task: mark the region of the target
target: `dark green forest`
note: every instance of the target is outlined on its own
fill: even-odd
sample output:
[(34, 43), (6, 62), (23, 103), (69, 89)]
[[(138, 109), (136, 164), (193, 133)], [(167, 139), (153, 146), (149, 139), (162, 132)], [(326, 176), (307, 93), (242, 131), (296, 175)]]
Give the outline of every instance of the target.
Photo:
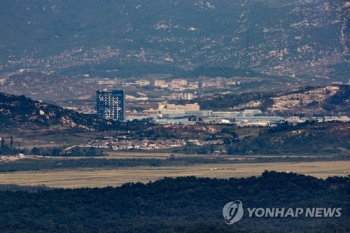
[[(220, 179), (198, 178), (194, 177), (168, 178), (146, 184), (138, 183), (129, 183), (117, 188), (110, 187), (102, 188), (60, 189), (46, 190), (40, 189), (35, 192), (21, 191), (0, 191), (0, 229), (4, 232), (147, 232), (264, 232), (350, 232), (350, 210), (350, 177), (333, 177), (323, 180), (308, 176), (291, 173), (279, 173), (272, 171), (266, 171), (259, 177)], [(341, 208), (341, 216), (330, 218), (309, 218), (302, 216), (295, 218), (266, 218), (248, 217), (247, 209), (256, 207), (268, 208)], [(228, 201), (241, 200), (245, 209), (242, 220), (232, 225), (226, 225), (222, 213), (223, 207)]]

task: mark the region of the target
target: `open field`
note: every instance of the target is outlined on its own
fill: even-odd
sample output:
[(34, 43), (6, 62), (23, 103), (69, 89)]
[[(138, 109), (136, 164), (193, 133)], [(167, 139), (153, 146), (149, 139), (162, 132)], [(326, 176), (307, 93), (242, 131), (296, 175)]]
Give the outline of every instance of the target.
[(168, 167), (139, 167), (104, 170), (98, 169), (77, 169), (33, 172), (24, 172), (4, 173), (0, 174), (0, 183), (5, 184), (32, 185), (45, 185), (51, 187), (75, 188), (82, 187), (94, 187), (119, 186), (128, 182), (141, 182), (145, 183), (167, 177), (190, 176), (217, 178), (244, 177), (253, 176), (259, 176), (265, 170), (273, 170), (283, 172), (287, 171), (309, 175), (321, 178), (326, 178), (330, 176), (346, 176), (350, 174), (350, 161), (328, 161), (326, 162), (311, 162), (289, 163), (284, 162), (278, 163), (260, 163), (238, 164), (211, 164), (190, 166)]
[(240, 136), (238, 137), (243, 138), (249, 136), (258, 136), (258, 135), (261, 130), (261, 128), (257, 127), (245, 127), (241, 128), (238, 128), (234, 131)]
[[(166, 152), (160, 152), (156, 150), (154, 151), (117, 151), (105, 150), (108, 156), (99, 156), (91, 157), (89, 158), (102, 159), (165, 159), (169, 158), (171, 154), (172, 154), (177, 158), (225, 158), (231, 160), (236, 160), (256, 158), (299, 158), (297, 157), (304, 158), (316, 158), (321, 156), (324, 157), (330, 157), (334, 156), (333, 154), (301, 155), (245, 155), (241, 156), (237, 155), (231, 156), (233, 155), (213, 155), (193, 154), (170, 153)], [(68, 159), (66, 158), (75, 159), (80, 159), (83, 157), (77, 157), (71, 156), (67, 157), (61, 156), (45, 156), (48, 158), (55, 158)]]

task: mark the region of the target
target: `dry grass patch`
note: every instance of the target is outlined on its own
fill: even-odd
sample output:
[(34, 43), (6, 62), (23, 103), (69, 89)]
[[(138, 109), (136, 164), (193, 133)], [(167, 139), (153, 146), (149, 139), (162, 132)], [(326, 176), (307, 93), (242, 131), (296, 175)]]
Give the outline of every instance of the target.
[(24, 172), (6, 173), (0, 174), (0, 183), (5, 184), (34, 185), (45, 185), (51, 187), (76, 188), (79, 187), (94, 187), (119, 186), (128, 182), (140, 182), (145, 183), (167, 177), (194, 176), (200, 177), (221, 178), (259, 176), (264, 170), (273, 170), (283, 172), (287, 171), (314, 176), (320, 178), (326, 178), (330, 176), (346, 176), (350, 174), (350, 161), (338, 161), (328, 162), (312, 162), (290, 163), (261, 163), (239, 164), (211, 164), (190, 166), (174, 167), (140, 167), (113, 169), (108, 170), (94, 169), (63, 170), (32, 172)]

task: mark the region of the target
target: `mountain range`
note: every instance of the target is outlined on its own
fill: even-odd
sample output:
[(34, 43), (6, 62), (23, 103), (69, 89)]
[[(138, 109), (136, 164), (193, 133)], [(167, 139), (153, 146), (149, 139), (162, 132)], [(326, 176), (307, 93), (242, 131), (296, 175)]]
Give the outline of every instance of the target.
[(77, 0), (73, 1), (63, 0), (22, 0), (18, 1), (2, 0), (0, 14), (0, 73), (4, 74), (22, 69), (27, 69), (62, 75), (78, 76), (84, 74), (92, 76), (117, 77), (129, 77), (157, 73), (178, 76), (189, 76), (193, 70), (205, 67), (215, 70), (219, 67), (252, 71), (269, 75), (326, 79), (342, 81), (347, 80), (350, 69), (349, 61), (350, 31), (350, 1), (340, 0), (223, 0), (182, 0), (117, 1)]

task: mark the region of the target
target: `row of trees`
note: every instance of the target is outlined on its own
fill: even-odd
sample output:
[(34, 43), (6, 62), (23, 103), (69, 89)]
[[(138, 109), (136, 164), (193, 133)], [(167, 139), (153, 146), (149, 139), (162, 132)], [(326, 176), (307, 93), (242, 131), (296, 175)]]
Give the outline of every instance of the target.
[(97, 149), (93, 147), (85, 148), (73, 147), (73, 148), (69, 150), (65, 150), (65, 148), (61, 147), (53, 147), (43, 148), (33, 147), (30, 152), (30, 154), (34, 155), (53, 156), (98, 156), (105, 155), (105, 153), (101, 150), (97, 150)]
[(6, 139), (3, 137), (1, 137), (0, 144), (0, 155), (13, 155), (18, 153), (22, 150), (13, 147), (14, 140), (13, 136), (11, 136), (9, 142), (9, 144), (6, 143)]

